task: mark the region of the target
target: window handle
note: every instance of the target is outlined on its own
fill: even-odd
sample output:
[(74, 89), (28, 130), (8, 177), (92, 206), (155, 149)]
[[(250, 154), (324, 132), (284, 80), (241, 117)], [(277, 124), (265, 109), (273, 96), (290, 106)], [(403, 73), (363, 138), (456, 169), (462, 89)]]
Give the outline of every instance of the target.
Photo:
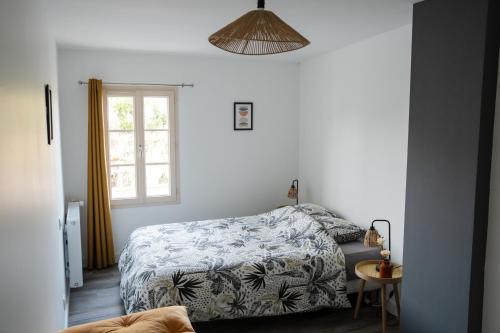
[(143, 145), (139, 144), (138, 147), (139, 154), (141, 158), (143, 157), (144, 149)]

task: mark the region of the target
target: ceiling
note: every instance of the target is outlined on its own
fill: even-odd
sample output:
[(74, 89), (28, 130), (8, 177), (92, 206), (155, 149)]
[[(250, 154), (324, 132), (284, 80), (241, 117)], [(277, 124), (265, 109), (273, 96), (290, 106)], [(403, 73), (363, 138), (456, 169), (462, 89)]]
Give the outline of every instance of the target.
[[(245, 57), (227, 53), (212, 46), (208, 41), (208, 36), (248, 11), (256, 7), (257, 0), (55, 0), (47, 0), (49, 20), (59, 47), (116, 49), (123, 50), (234, 57)], [(411, 23), (412, 0), (267, 0), (266, 8), (273, 11), (303, 35), (311, 41), (311, 45), (301, 50), (279, 55), (267, 56), (258, 58), (298, 62), (308, 57), (336, 49), (374, 35)]]

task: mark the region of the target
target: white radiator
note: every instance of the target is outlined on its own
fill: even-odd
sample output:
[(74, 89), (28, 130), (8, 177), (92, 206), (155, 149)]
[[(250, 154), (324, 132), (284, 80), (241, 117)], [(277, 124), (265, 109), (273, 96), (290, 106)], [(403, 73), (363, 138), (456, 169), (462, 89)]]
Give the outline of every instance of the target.
[(82, 259), (81, 240), (80, 217), (80, 207), (83, 206), (83, 202), (69, 202), (68, 207), (65, 226), (66, 240), (66, 249), (67, 255), (66, 260), (67, 268), (69, 272), (69, 277), (70, 287), (74, 288), (83, 286), (83, 276)]

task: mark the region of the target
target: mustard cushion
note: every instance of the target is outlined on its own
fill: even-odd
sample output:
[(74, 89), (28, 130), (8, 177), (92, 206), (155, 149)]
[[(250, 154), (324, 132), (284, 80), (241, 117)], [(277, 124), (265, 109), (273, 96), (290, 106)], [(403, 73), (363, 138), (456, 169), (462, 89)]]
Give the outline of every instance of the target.
[(186, 308), (181, 306), (168, 307), (151, 310), (110, 319), (71, 327), (62, 331), (62, 333), (195, 333), (187, 314)]

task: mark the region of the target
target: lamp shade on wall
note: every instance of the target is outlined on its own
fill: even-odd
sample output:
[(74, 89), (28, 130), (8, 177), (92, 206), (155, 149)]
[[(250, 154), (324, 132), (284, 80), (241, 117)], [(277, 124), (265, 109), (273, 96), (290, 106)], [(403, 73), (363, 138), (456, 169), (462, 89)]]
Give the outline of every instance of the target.
[(376, 229), (375, 230), (374, 224), (380, 222), (386, 223), (388, 227), (389, 245), (389, 253), (391, 250), (391, 225), (390, 221), (383, 219), (372, 220), (371, 226), (367, 232), (366, 232), (364, 240), (364, 246), (369, 247), (373, 247), (378, 246), (377, 241), (377, 240), (380, 236), (380, 235)]
[(296, 204), (298, 204), (298, 189), (299, 191), (298, 184), (298, 179), (294, 179), (296, 180), (293, 180), (290, 188), (288, 192), (288, 198), (290, 199), (294, 199), (296, 200)]
[(380, 236), (380, 235), (376, 229), (372, 226), (367, 231), (364, 238), (364, 246), (367, 247), (377, 247), (378, 245), (377, 241)]

